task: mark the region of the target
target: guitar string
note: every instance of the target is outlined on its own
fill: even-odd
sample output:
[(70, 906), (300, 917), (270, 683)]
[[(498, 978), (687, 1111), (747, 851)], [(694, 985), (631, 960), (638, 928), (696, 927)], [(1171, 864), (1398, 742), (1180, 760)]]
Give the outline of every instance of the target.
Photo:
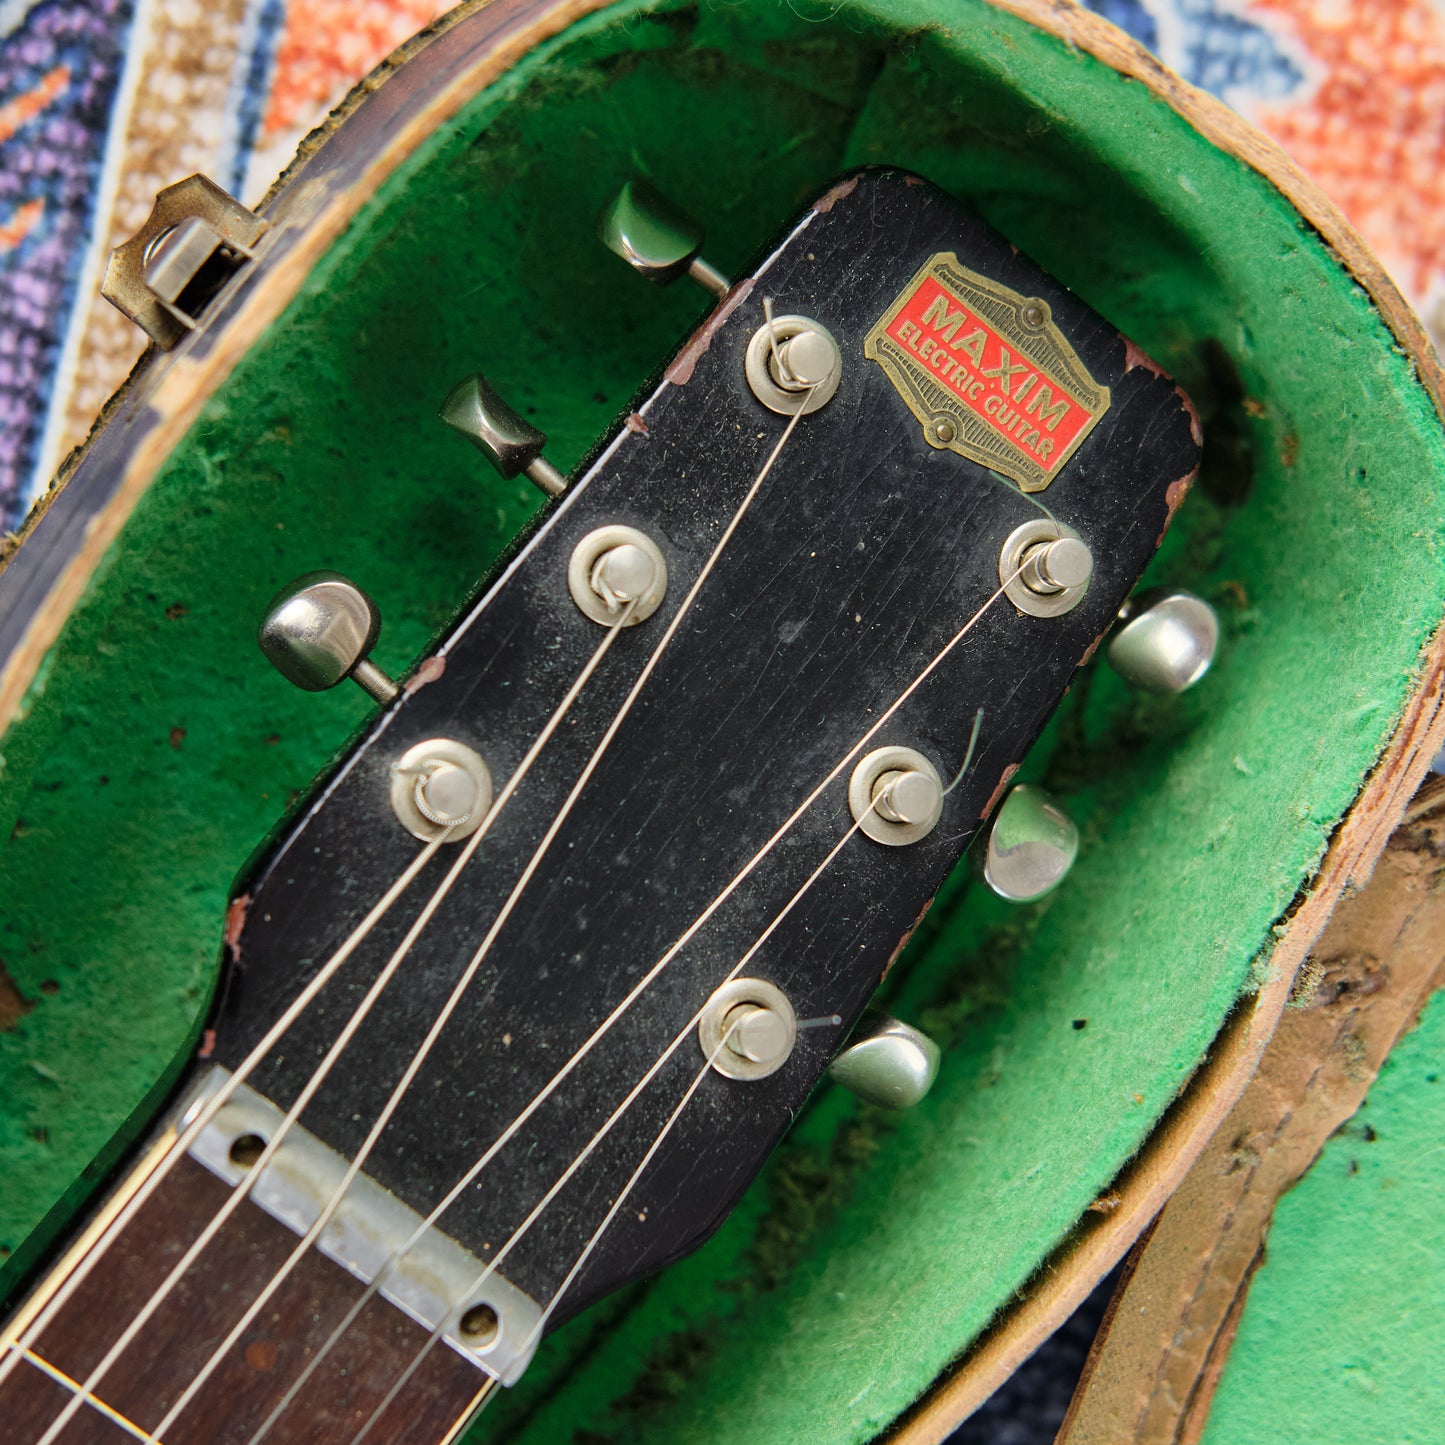
[[(122, 1352), (128, 1347), (196, 1259), (249, 1194), (258, 1178), (330, 1071), (481, 844), (493, 824), (623, 630), (636, 605), (634, 601), (621, 612), (496, 799), (363, 998), (246, 1175), (92, 1371), (83, 1388), (90, 1393)], [(195, 1137), (207, 1116), (204, 1111), (173, 1146), (156, 1172), (168, 1171), (182, 1155), (182, 1140)], [(50, 1445), (83, 1402), (84, 1396), (75, 1396), (37, 1444)], [(413, 874), (447, 839), (456, 825), (448, 825), (408, 871)], [(246, 1059), (247, 1073), (264, 1057), (259, 1046)], [(234, 1075), (219, 1097), (229, 1097), (242, 1078)], [(380, 904), (367, 917), (372, 925), (384, 910)], [(347, 942), (352, 947), (365, 935), (359, 928)], [(294, 1004), (288, 1015), (293, 1019), (299, 1011)], [(96, 1251), (107, 1242), (103, 1235)], [(335, 958), (327, 964), (334, 972)]]
[[(340, 1339), (365, 1306), (383, 1286), (391, 1271), (401, 1259), (439, 1219), (482, 1172), (520, 1125), (553, 1090), (560, 1081), (592, 1046), (659, 972), (703, 920), (699, 920), (674, 946), (623, 1002), (563, 1070), (533, 1103), (522, 1120), (516, 1121), (474, 1164), (405, 1241), (388, 1258), (348, 1313), (333, 1330), (320, 1349), (250, 1440), (247, 1445), (259, 1445), (269, 1430), (294, 1400), (324, 1358)], [(722, 986), (736, 977), (816, 881), (877, 806), (879, 800), (875, 799), (844, 837), (833, 848), (734, 968), (717, 987)], [(530, 1225), (541, 1210), (576, 1171), (580, 1159), (563, 1176), (498, 1254), (489, 1263), (486, 1269), (467, 1293), (468, 1297), (478, 1290)], [(897, 709), (928, 674), (982, 616), (1004, 590), (1000, 588), (951, 641), (946, 648), (894, 705), (881, 721), (886, 722), (888, 716)], [(630, 1101), (674, 1052), (697, 1024), (703, 1010), (699, 1010), (674, 1040), (670, 1046), (624, 1103), (623, 1108), (608, 1121), (603, 1133), (608, 1131)], [(961, 783), (973, 758), (983, 721), (984, 710), (981, 706), (976, 712), (962, 763), (949, 785), (941, 791), (943, 796), (951, 794)], [(432, 1335), (422, 1352), (423, 1357), (442, 1335), (443, 1329), (439, 1327)], [(829, 1018), (807, 1021), (811, 1024), (842, 1023), (842, 1019), (835, 1015)], [(393, 1389), (399, 1390), (420, 1362), (419, 1358)], [(735, 877), (722, 897), (735, 888), (746, 874)], [(835, 777), (852, 755), (851, 752), (829, 777)], [(784, 828), (789, 827), (801, 813), (801, 808)], [(873, 730), (853, 750), (865, 745)], [(584, 1154), (585, 1158), (599, 1140), (595, 1141)], [(1012, 576), (1005, 581), (1005, 589), (1013, 580)], [(768, 846), (777, 841), (776, 835)], [(812, 799), (802, 806), (807, 807)]]
[[(492, 1259), (462, 1297), (464, 1302), (476, 1296), (505, 1258), (665, 1064), (698, 1026), (709, 1004), (705, 1001), (584, 1149)], [(303, 1372), (247, 1445), (259, 1445), (265, 1434), (297, 1396), (317, 1366), (380, 1287), (387, 1272), (419, 1240), (482, 1171), (479, 1160), (418, 1228), (391, 1256), (346, 1317), (335, 1328)], [(832, 848), (712, 993), (737, 977), (888, 796), (892, 785), (873, 798), (840, 840)], [(598, 1243), (675, 1120), (675, 1115), (631, 1178), (515, 1354), (524, 1358)], [(424, 1345), (351, 1443), (357, 1445), (405, 1386), (444, 1334), (444, 1323), (435, 1327)], [(960, 785), (973, 759), (985, 711), (977, 709), (962, 764), (941, 796), (950, 795)], [(838, 1015), (807, 1022), (842, 1024)], [(709, 1059), (703, 1075), (721, 1051), (721, 1044)]]
[[(317, 1232), (332, 1215), (434, 1045), (571, 810), (661, 658), (804, 415), (807, 402), (817, 388), (810, 388), (757, 474), (734, 515), (663, 634), (562, 807), (393, 1092), (381, 1116), (314, 1228)], [(125, 1349), (226, 1218), (239, 1204), (275, 1150), (280, 1134), (289, 1128), (321, 1082), (314, 1075), (278, 1131), (197, 1244), (193, 1245), (94, 1370), (85, 1387), (91, 1390)], [(156, 1430), (161, 1433), (219, 1363), (232, 1338), (214, 1353)], [(264, 1287), (257, 1309), (285, 1279), (305, 1252), (298, 1247)], [(54, 1445), (55, 1437), (82, 1402), (76, 1397), (37, 1445)], [(324, 1067), (328, 1070), (351, 1035), (347, 1034), (328, 1055)], [(407, 949), (420, 929), (414, 927), (393, 960)], [(368, 1008), (381, 991), (375, 984), (364, 1005)], [(419, 922), (424, 926), (434, 908), (429, 904)]]
[[(730, 1026), (707, 1057), (610, 1209), (599, 1229), (595, 1231), (580, 1259), (524, 1341), (519, 1353), (524, 1353), (536, 1337), (602, 1234), (620, 1209), (627, 1196), (649, 1164), (725, 1049), (734, 1030), (740, 1026), (740, 1021)], [(440, 1337), (440, 1331), (434, 1331), (415, 1358), (352, 1439), (351, 1445), (359, 1445), (414, 1374)], [(662, 1065), (661, 1059), (628, 1098), (634, 1098)], [(608, 1122), (608, 1129), (627, 1106), (625, 1102)], [(480, 1278), (484, 1280), (495, 1268), (500, 1259), (491, 1264)], [(589, 1154), (601, 1139), (596, 1137), (585, 1152)], [(690, 1030), (684, 1030), (684, 1038)]]
[(31, 1347), (147, 1201), (177, 1161), (182, 1157), (241, 1083), (339, 969), (445, 842), (446, 832), (425, 845), (422, 850), (247, 1057), (237, 1071), (184, 1129), (137, 1191), (57, 1289), (30, 1325), (13, 1339), (5, 1341), (5, 1356), (0, 1359), (0, 1385), (5, 1381), (25, 1350)]
[[(815, 790), (783, 827), (750, 862), (709, 909), (677, 943), (665, 958), (663, 963), (678, 950), (716, 908), (744, 879), (780, 839), (783, 834), (811, 804), (827, 785), (842, 769), (852, 757), (877, 731), (942, 662), (946, 657), (988, 610), (1022, 569), (1018, 569), (988, 600), (960, 630), (896, 701), (889, 710), (882, 715), (874, 725)], [(610, 1018), (608, 1022), (584, 1047), (583, 1053), (594, 1043), (600, 1035), (641, 990), (642, 986), (660, 969), (661, 964), (649, 977)], [(561, 1080), (580, 1059), (575, 1057), (571, 1062), (544, 1092), (543, 1097), (550, 1093)], [(524, 1120), (519, 1120), (498, 1143), (498, 1148), (507, 1139)], [(529, 1115), (540, 1102), (539, 1098), (529, 1110)]]
[[(182, 1157), (236, 1090), (371, 931), (447, 838), (446, 832), (428, 844), (374, 908), (216, 1094), (210, 1098), (137, 1193), (57, 1289), (22, 1336), (7, 1340), (0, 1337), (0, 1385), (11, 1374), (23, 1353), (37, 1339), (154, 1192), (177, 1160)], [(1022, 500), (1034, 506), (1059, 528), (1056, 517), (1043, 501), (995, 472), (989, 475)], [(775, 362), (779, 362), (776, 338), (772, 333), (772, 299), (764, 296), (763, 305)]]
[[(442, 1207), (446, 1207), (490, 1162), (571, 1073), (670, 962), (775, 847), (831, 783), (975, 627), (1022, 572), (1021, 566), (984, 602), (786, 820), (642, 978), (519, 1115), (488, 1148), (469, 1172), (468, 1179), (448, 1196)], [(967, 757), (950, 791), (963, 776), (975, 745), (982, 719), (982, 708), (976, 716)]]
[[(400, 1246), (393, 1251), (364, 1290), (251, 1438), (246, 1445), (260, 1445), (269, 1431), (291, 1405), (331, 1351), (372, 1298), (383, 1288), (394, 1269), (479, 1175), (492, 1155), (488, 1152), (477, 1161)], [(736, 977), (806, 893), (879, 804), (876, 798), (841, 841), (837, 844), (718, 987)], [(985, 711), (981, 706), (976, 713), (962, 763), (948, 786), (941, 790), (945, 798), (960, 785), (973, 759)], [(535, 1210), (463, 1296), (467, 1298), (479, 1291), (535, 1217)], [(700, 1010), (680, 1033), (663, 1056), (643, 1080), (643, 1085), (661, 1067), (701, 1019)], [(835, 1014), (797, 1022), (797, 1029), (840, 1025), (844, 1020)], [(602, 1129), (604, 1136), (619, 1115), (615, 1114)], [(558, 1192), (555, 1186), (543, 1204)], [(564, 1184), (576, 1166), (556, 1186)]]
[[(798, 418), (802, 413), (802, 408), (800, 408), (799, 412), (795, 413), (789, 424), (789, 425), (774, 452), (767, 462), (754, 485), (754, 491), (764, 478), (776, 459), (777, 455), (781, 450), (783, 445), (786, 441), (792, 430)], [(210, 1111), (211, 1115), (218, 1109), (223, 1101), (222, 1099), (219, 1098), (211, 1100)], [(36, 1324), (34, 1328), (36, 1333), (43, 1328), (43, 1321), (37, 1320)], [(198, 1130), (204, 1127), (206, 1120), (204, 1119), (197, 1120)], [(720, 552), (722, 546), (728, 539), (726, 535), (719, 545), (718, 551)], [(259, 1160), (254, 1173), (258, 1173), (263, 1164)], [(710, 559), (709, 566), (711, 566), (711, 562), (715, 560), (718, 552), (715, 552), (713, 558)], [(232, 1081), (233, 1085), (239, 1083), (239, 1078), (237, 1078)], [(287, 1121), (287, 1124), (283, 1124), (283, 1131), (286, 1126), (292, 1121)], [(344, 1183), (340, 1192), (344, 1192), (345, 1186)], [(752, 493), (750, 492), (748, 500), (751, 500)], [(675, 625), (680, 618), (680, 615), (679, 618), (674, 620)], [(738, 518), (735, 517), (734, 522), (735, 526)], [(662, 645), (665, 645), (667, 639), (665, 638)], [(699, 577), (699, 585), (703, 579)], [(657, 658), (655, 653), (654, 656), (653, 662)], [(744, 509), (748, 503), (745, 500)], [(693, 595), (697, 592), (695, 587)], [(636, 690), (638, 689), (634, 689), (634, 697)], [(414, 872), (410, 875), (414, 877)], [(661, 651), (661, 645), (658, 650)], [(102, 1246), (106, 1243), (104, 1240)], [(691, 601), (691, 597), (687, 600)], [(277, 1141), (273, 1140), (273, 1144)], [(8, 1364), (12, 1362), (5, 1362)], [(642, 682), (642, 679), (638, 680)], [(350, 1177), (354, 1177), (354, 1174)], [(604, 741), (604, 747), (605, 745), (605, 740)], [(629, 699), (630, 704), (631, 699)], [(425, 861), (424, 859), (420, 861)]]
[[(496, 1151), (492, 1149), (483, 1154), (389, 1257), (288, 1390), (246, 1445), (257, 1445), (295, 1399), (333, 1347), (340, 1341), (367, 1303), (379, 1292), (403, 1257), (420, 1241), (479, 1175)], [(546, 1206), (566, 1184), (593, 1150), (599, 1145), (626, 1110), (697, 1025), (707, 1005), (692, 1018), (594, 1136), (582, 1154), (578, 1156), (488, 1264), (482, 1274), (464, 1294), (467, 1299), (477, 1292), (529, 1229)], [(735, 978), (812, 886), (862, 824), (860, 819), (833, 848), (722, 982)], [(842, 1024), (840, 1016), (809, 1022)], [(864, 813), (865, 819), (878, 806), (875, 800)], [(438, 1328), (426, 1348), (442, 1334)]]

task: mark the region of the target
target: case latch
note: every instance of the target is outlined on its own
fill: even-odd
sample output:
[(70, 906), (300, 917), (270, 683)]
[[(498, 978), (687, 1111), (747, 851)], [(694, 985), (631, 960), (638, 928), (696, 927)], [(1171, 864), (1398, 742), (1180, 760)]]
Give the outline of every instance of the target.
[(111, 251), (101, 293), (163, 349), (170, 349), (201, 323), (204, 311), (224, 284), (254, 258), (256, 245), (269, 226), (207, 177), (197, 173), (158, 192), (151, 214), (136, 235)]

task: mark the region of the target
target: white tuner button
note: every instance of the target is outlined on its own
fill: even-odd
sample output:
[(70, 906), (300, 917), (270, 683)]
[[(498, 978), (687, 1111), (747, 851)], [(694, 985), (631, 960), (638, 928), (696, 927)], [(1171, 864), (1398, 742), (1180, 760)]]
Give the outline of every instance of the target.
[(1164, 694), (1178, 693), (1196, 684), (1207, 672), (1216, 653), (1220, 627), (1213, 607), (1187, 591), (1149, 591), (1127, 602), (1119, 614), (1121, 624), (1107, 646), (1108, 661), (1126, 680), (1145, 691)]

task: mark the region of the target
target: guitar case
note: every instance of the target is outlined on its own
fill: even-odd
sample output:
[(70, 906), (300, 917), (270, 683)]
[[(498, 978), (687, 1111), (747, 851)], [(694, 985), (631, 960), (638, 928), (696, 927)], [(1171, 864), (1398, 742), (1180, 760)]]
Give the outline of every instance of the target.
[(379, 68), (309, 143), (260, 209), (268, 240), (175, 349), (151, 351), (26, 526), (0, 577), (0, 1286), (14, 1292), (153, 1115), (206, 1024), (233, 880), (368, 714), (359, 691), (301, 695), (266, 668), (254, 626), (275, 589), (300, 572), (331, 566), (361, 581), (386, 619), (376, 658), (393, 674), (412, 666), (541, 503), (525, 482), (492, 476), (434, 419), (438, 399), (479, 368), (548, 435), (552, 461), (575, 463), (701, 315), (698, 293), (647, 287), (595, 242), (593, 217), (622, 180), (639, 172), (708, 224), (708, 260), (735, 272), (801, 203), (848, 167), (878, 162), (918, 171), (959, 197), (1157, 358), (1199, 405), (1206, 439), (1202, 475), (1145, 580), (1200, 592), (1220, 610), (1221, 656), (1201, 686), (1169, 701), (1133, 694), (1106, 669), (1085, 673), (1019, 775), (1057, 792), (1084, 833), (1079, 866), (1044, 903), (1011, 909), (958, 873), (889, 977), (882, 1001), (945, 1045), (944, 1072), (929, 1099), (905, 1116), (886, 1115), (824, 1085), (732, 1219), (700, 1253), (565, 1326), (483, 1418), (479, 1439), (592, 1442), (941, 1440), (1058, 1325), (1141, 1235), (1241, 1096), (1335, 902), (1364, 881), (1445, 735), (1441, 704), (1445, 466), (1440, 367), (1417, 322), (1355, 233), (1277, 149), (1095, 16), (1061, 0), (748, 0), (712, 7), (681, 0), (498, 0), (461, 6)]

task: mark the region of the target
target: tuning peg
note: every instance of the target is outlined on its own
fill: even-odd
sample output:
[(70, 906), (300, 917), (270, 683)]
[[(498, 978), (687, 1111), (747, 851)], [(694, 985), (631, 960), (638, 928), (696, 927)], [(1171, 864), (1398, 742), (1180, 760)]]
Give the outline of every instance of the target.
[(604, 244), (646, 278), (663, 285), (685, 273), (719, 299), (728, 293), (730, 281), (699, 255), (705, 237), (701, 226), (648, 183), (630, 179), (599, 216), (598, 235)]
[(866, 1101), (884, 1108), (901, 1109), (914, 1106), (927, 1095), (937, 1075), (941, 1057), (939, 1047), (922, 1032), (886, 1014), (868, 1014), (830, 1065), (830, 1078)]
[(1178, 693), (1193, 685), (1208, 671), (1216, 651), (1219, 632), (1218, 618), (1211, 606), (1190, 592), (1156, 589), (1129, 600), (1119, 614), (1120, 626), (1108, 643), (1107, 656), (1114, 669), (1129, 682), (1151, 693)]
[(306, 691), (324, 691), (349, 676), (378, 702), (388, 703), (398, 695), (398, 686), (367, 658), (380, 629), (380, 615), (372, 599), (353, 583), (336, 572), (320, 571), (301, 576), (274, 598), (260, 625), (258, 639), (262, 652), (286, 679)]
[(524, 474), (548, 496), (560, 496), (567, 487), (566, 477), (540, 455), (546, 444), (546, 435), (509, 407), (489, 381), (482, 374), (474, 374), (455, 386), (443, 402), (439, 412), (441, 419), (472, 442), (505, 479)]
[(1023, 783), (1013, 788), (998, 810), (986, 846), (983, 869), (985, 881), (1001, 897), (1014, 902), (1031, 902), (1046, 895), (1063, 880), (1076, 859), (1079, 841), (1078, 829), (1044, 789)]

